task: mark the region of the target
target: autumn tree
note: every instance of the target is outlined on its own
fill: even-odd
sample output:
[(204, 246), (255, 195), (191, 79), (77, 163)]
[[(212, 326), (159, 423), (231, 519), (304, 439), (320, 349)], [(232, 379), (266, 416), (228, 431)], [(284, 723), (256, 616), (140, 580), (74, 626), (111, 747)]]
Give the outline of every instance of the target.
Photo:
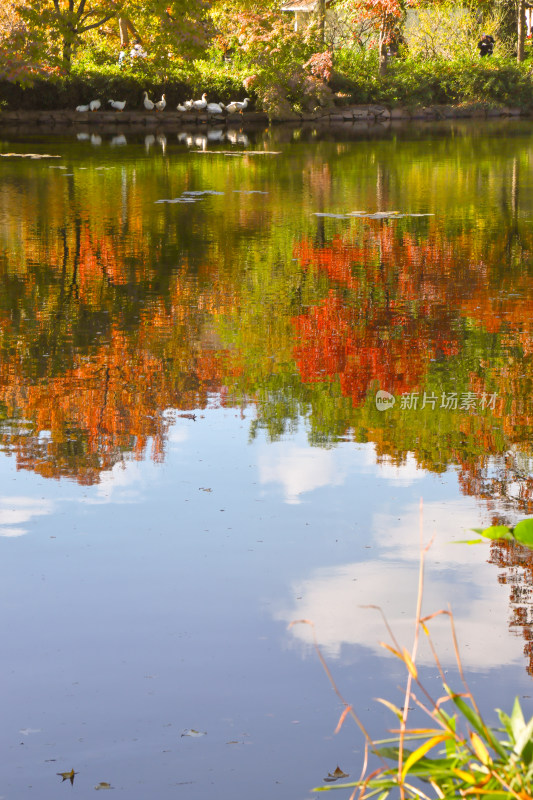
[(375, 36), (375, 41), (379, 55), (379, 75), (385, 75), (387, 68), (389, 47), (401, 31), (407, 11), (407, 7), (411, 4), (411, 0), (352, 0), (349, 6), (353, 22), (357, 24), (366, 23)]
[(0, 79), (23, 84), (30, 84), (34, 78), (48, 73), (47, 65), (42, 60), (42, 41), (39, 35), (29, 36), (29, 27), (22, 17), (18, 7), (18, 0), (3, 0), (0, 9)]
[(112, 0), (29, 0), (18, 4), (17, 10), (32, 32), (39, 36), (49, 36), (52, 42), (58, 38), (60, 42), (62, 67), (66, 72), (70, 72), (73, 51), (85, 33), (91, 30), (98, 28), (117, 15), (121, 4)]

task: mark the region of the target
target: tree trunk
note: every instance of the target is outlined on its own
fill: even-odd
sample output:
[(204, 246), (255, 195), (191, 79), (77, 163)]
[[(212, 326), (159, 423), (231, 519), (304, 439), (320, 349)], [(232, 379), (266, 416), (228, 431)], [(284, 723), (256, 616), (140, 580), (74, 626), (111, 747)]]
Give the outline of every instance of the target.
[(63, 67), (66, 73), (69, 74), (71, 70), (72, 50), (72, 41), (68, 38), (63, 38), (62, 57)]
[(518, 36), (517, 47), (517, 62), (523, 62), (524, 58), (525, 31), (526, 27), (525, 12), (525, 0), (519, 0), (518, 5), (518, 9), (517, 32)]
[(387, 72), (388, 58), (387, 45), (380, 42), (379, 63), (379, 74), (381, 77), (385, 76)]
[(121, 49), (128, 48), (130, 43), (130, 32), (132, 35), (136, 35), (136, 31), (133, 25), (129, 19), (124, 17), (119, 17), (118, 22), (120, 35), (120, 39)]
[(318, 22), (319, 34), (319, 39), (321, 47), (324, 48), (325, 46), (325, 33), (326, 11), (326, 0), (317, 0), (317, 6), (316, 4)]

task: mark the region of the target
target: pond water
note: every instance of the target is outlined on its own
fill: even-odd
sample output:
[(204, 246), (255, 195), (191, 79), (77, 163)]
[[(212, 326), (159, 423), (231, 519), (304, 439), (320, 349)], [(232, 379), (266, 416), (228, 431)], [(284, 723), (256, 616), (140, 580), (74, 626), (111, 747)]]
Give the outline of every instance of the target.
[[(334, 736), (341, 708), (313, 648), (310, 627), (288, 623), (304, 618), (314, 621), (318, 643), (343, 693), (375, 735), (383, 735), (395, 718), (372, 699), (381, 696), (401, 705), (402, 665), (378, 645), (388, 634), (372, 604), (381, 606), (402, 643), (410, 647), (417, 589), (421, 497), (425, 540), (435, 537), (427, 558), (423, 609), (428, 613), (452, 605), (465, 669), (479, 703), (493, 722), (495, 706), (509, 709), (516, 694), (531, 715), (533, 557), (525, 549), (494, 543), (464, 544), (472, 527), (515, 522), (533, 513), (533, 144), (531, 122), (461, 123), (384, 130), (380, 136), (310, 130), (147, 134), (79, 132), (68, 137), (1, 137), (0, 153), (37, 154), (45, 158), (0, 158), (0, 525), (3, 667), (1, 798), (55, 800), (62, 792), (85, 798), (103, 780), (129, 800), (156, 798), (306, 798), (337, 765), (355, 777), (360, 771), (363, 742), (349, 722)], [(441, 616), (431, 626), (449, 682), (459, 687), (448, 623)], [(430, 653), (423, 649), (418, 662), (429, 688), (439, 696), (442, 687)], [(76, 770), (73, 787), (56, 773)]]

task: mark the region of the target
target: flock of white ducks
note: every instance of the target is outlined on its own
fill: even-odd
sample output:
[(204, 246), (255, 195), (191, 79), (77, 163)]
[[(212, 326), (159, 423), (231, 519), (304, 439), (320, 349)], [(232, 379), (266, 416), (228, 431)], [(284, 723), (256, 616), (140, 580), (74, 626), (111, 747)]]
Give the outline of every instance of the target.
[[(243, 113), (249, 102), (249, 98), (246, 98), (242, 101), (233, 101), (225, 106), (221, 103), (207, 103), (207, 93), (205, 92), (199, 100), (188, 100), (183, 103), (178, 104), (177, 110), (181, 112), (194, 111), (205, 111), (211, 115), (221, 115), (225, 113)], [(153, 111), (162, 112), (167, 105), (164, 93), (159, 101), (153, 101), (149, 98), (147, 90), (143, 94), (143, 102), (144, 108), (148, 111)], [(101, 106), (100, 100), (94, 100), (86, 105), (79, 105), (75, 108), (77, 112), (97, 111)], [(119, 101), (110, 99), (108, 102), (112, 108), (119, 112), (123, 111), (127, 101)]]

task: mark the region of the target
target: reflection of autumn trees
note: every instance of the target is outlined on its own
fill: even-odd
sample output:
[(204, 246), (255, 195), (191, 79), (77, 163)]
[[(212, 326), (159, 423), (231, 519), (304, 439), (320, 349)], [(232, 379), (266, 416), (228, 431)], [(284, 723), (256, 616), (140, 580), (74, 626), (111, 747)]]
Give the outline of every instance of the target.
[(486, 270), (467, 261), (460, 242), (451, 242), (437, 232), (419, 242), (412, 234), (397, 234), (396, 223), (365, 223), (349, 242), (335, 239), (331, 245), (317, 248), (305, 241), (297, 247), (297, 254), (304, 268), (326, 272), (336, 287), (319, 303), (294, 320), (299, 342), (294, 352), (304, 381), (316, 381), (339, 376), (342, 392), (351, 398), (354, 405), (360, 405), (371, 386), (378, 382), (380, 387), (395, 394), (405, 393), (421, 386), (431, 361), (447, 359), (458, 352), (457, 302), (465, 295), (469, 296), (486, 278)]
[(525, 641), (524, 653), (528, 659), (527, 672), (533, 676), (533, 553), (529, 548), (510, 541), (499, 540), (491, 542), (491, 555), (489, 561), (502, 569), (498, 577), (499, 583), (509, 586), (511, 615), (509, 621), (509, 629), (514, 633), (523, 637)]
[(218, 312), (229, 306), (232, 297), (212, 286), (209, 295), (200, 289), (197, 282), (175, 276), (168, 281), (165, 296), (148, 296), (145, 288), (131, 280), (125, 261), (119, 257), (110, 237), (93, 237), (85, 226), (78, 226), (67, 243), (59, 241), (57, 254), (51, 249), (48, 283), (42, 280), (42, 269), (31, 270), (12, 288), (20, 293), (19, 308), (8, 316), (6, 308), (1, 318), (0, 407), (0, 440), (4, 448), (16, 453), (19, 468), (31, 468), (48, 477), (72, 476), (84, 483), (97, 482), (99, 473), (131, 453), (140, 459), (149, 445), (153, 459), (162, 459), (168, 420), (164, 412), (170, 408), (184, 409), (205, 407), (210, 394), (219, 390), (224, 368), (224, 351), (213, 352), (218, 344), (206, 323), (215, 305)]
[[(459, 260), (452, 257), (448, 243), (428, 240), (419, 245), (411, 236), (398, 237), (393, 225), (366, 225), (352, 245), (336, 239), (330, 246), (316, 249), (304, 242), (296, 249), (303, 267), (325, 270), (330, 278), (343, 289), (342, 294), (332, 289), (322, 302), (295, 320), (297, 335), (301, 342), (294, 351), (304, 381), (322, 380), (327, 377), (339, 376), (342, 391), (357, 405), (364, 399), (371, 384), (379, 382), (380, 387), (396, 394), (407, 392), (420, 384), (432, 359), (446, 357), (457, 352), (457, 337), (452, 325), (455, 316), (445, 297), (451, 272)], [(479, 278), (472, 269), (474, 280)]]
[[(379, 456), (400, 460), (409, 452), (414, 452), (420, 465), (439, 470), (451, 463), (460, 465), (459, 479), (465, 492), (488, 500), (498, 498), (524, 511), (531, 512), (533, 483), (527, 455), (531, 452), (533, 425), (531, 398), (532, 378), (532, 328), (527, 310), (533, 295), (533, 281), (527, 275), (507, 277), (506, 292), (495, 278), (491, 260), (479, 256), (466, 238), (445, 236), (436, 225), (423, 238), (401, 230), (398, 223), (364, 223), (352, 231), (350, 237), (332, 239), (332, 243), (318, 246), (305, 239), (295, 250), (304, 269), (329, 276), (328, 292), (294, 319), (297, 343), (293, 351), (304, 383), (338, 383), (340, 394), (350, 400), (355, 412), (345, 409), (345, 431), (352, 430), (357, 439), (375, 441)], [(437, 407), (422, 409), (423, 394), (439, 398), (451, 391), (482, 397), (496, 396), (495, 408), (476, 410), (481, 413), (460, 413), (460, 408), (445, 413)], [(377, 387), (395, 393), (398, 407), (384, 415), (372, 413), (373, 397)], [(399, 414), (398, 395), (417, 392), (420, 404)], [(499, 266), (502, 252), (492, 254)]]
[[(0, 296), (0, 430), (4, 446), (16, 450), (20, 464), (53, 475), (77, 475), (82, 481), (97, 481), (99, 471), (132, 453), (163, 456), (166, 425), (165, 408), (203, 408), (214, 391), (223, 402), (255, 402), (258, 415), (251, 434), (263, 426), (274, 439), (307, 419), (312, 443), (328, 445), (341, 437), (375, 442), (377, 456), (399, 462), (411, 451), (421, 465), (440, 472), (455, 463), (464, 491), (479, 497), (508, 498), (513, 507), (527, 508), (531, 494), (528, 463), (531, 435), (531, 360), (533, 353), (529, 308), (533, 289), (527, 268), (533, 249), (526, 230), (513, 219), (505, 236), (473, 216), (334, 221), (311, 213), (338, 205), (340, 211), (400, 201), (405, 203), (421, 189), (422, 172), (399, 163), (386, 158), (383, 143), (375, 145), (379, 169), (363, 153), (338, 144), (335, 159), (318, 158), (306, 147), (292, 154), (303, 169), (282, 168), (273, 160), (202, 159), (162, 161), (157, 168), (142, 159), (121, 162), (118, 152), (78, 173), (76, 159), (66, 171), (21, 164), (0, 189), (0, 279), (5, 290)], [(399, 402), (385, 416), (375, 409), (372, 392), (379, 386), (393, 392), (498, 394), (496, 407), (476, 414), (437, 408), (402, 412)], [(156, 199), (208, 187), (225, 193), (189, 206), (154, 204)], [(432, 174), (451, 208), (457, 178), (432, 164)], [(469, 166), (459, 176), (465, 196), (476, 174)], [(269, 196), (244, 194), (261, 186)], [(494, 198), (500, 198), (502, 186), (494, 184)], [(298, 199), (287, 216), (289, 199)], [(362, 182), (359, 201), (352, 196)]]

